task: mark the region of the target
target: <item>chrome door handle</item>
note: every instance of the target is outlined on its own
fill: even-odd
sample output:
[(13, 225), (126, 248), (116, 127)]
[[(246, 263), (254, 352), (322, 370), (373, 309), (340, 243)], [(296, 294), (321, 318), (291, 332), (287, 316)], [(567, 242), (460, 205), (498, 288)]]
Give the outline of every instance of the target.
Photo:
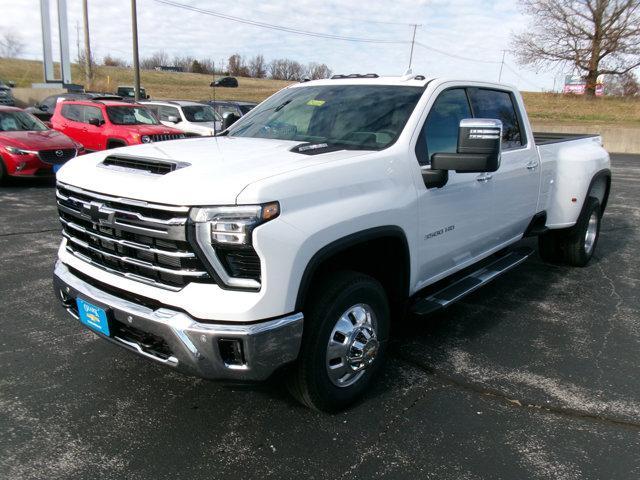
[(492, 179), (493, 176), (490, 174), (483, 174), (475, 178), (479, 182), (481, 182), (485, 183)]
[(534, 170), (537, 168), (538, 164), (538, 162), (536, 161), (531, 161), (525, 165), (528, 170)]

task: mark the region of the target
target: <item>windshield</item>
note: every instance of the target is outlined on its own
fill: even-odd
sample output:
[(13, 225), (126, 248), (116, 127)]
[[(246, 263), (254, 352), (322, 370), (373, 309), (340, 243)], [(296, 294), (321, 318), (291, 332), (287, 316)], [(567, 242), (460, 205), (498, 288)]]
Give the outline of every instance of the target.
[(158, 125), (159, 123), (152, 113), (145, 107), (114, 106), (106, 107), (107, 114), (110, 120), (113, 124), (122, 125)]
[(422, 94), (424, 89), (420, 87), (376, 85), (327, 85), (292, 88), (281, 91), (255, 108), (245, 117), (232, 126), (228, 132), (229, 136), (278, 139), (317, 143), (338, 144), (346, 148), (379, 150), (391, 145), (398, 137)]
[(209, 122), (220, 121), (221, 119), (212, 107), (207, 105), (200, 105), (196, 106), (182, 106), (183, 113), (186, 119), (190, 122)]
[(28, 113), (20, 111), (0, 111), (0, 131), (44, 131), (49, 129), (44, 124)]

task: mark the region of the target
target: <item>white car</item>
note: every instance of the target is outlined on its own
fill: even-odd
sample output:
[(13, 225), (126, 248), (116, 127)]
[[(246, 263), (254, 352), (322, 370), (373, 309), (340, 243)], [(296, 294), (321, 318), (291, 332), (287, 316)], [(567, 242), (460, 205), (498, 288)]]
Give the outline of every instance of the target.
[(382, 78), (370, 74), (299, 83), (279, 91), (217, 137), (164, 142), (95, 153), (70, 161), (58, 172), (57, 201), (64, 232), (54, 273), (55, 290), (67, 312), (109, 341), (174, 369), (212, 379), (262, 381), (284, 366), (292, 393), (304, 404), (327, 412), (343, 408), (361, 395), (382, 366), (391, 322), (441, 309), (524, 261), (532, 251), (518, 244), (524, 236), (538, 235), (541, 256), (550, 261), (584, 267), (594, 253), (610, 188), (610, 161), (598, 135), (535, 134), (531, 129), (520, 93), (511, 86), (484, 82), (426, 78), (414, 75)]
[(169, 100), (167, 101), (144, 101), (140, 102), (155, 113), (161, 123), (165, 125), (181, 130), (188, 136), (211, 136), (222, 131), (222, 119), (212, 106), (196, 102), (188, 101), (177, 101)]

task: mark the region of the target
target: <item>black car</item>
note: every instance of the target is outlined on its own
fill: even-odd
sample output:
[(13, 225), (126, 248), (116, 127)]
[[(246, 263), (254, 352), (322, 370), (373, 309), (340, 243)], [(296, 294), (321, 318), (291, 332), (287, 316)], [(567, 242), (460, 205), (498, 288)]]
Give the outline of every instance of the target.
[(234, 77), (224, 77), (210, 83), (210, 87), (227, 87), (234, 88), (238, 87), (238, 82), (236, 78)]
[(49, 121), (55, 109), (55, 106), (59, 99), (70, 100), (122, 100), (122, 97), (116, 95), (92, 92), (75, 92), (73, 93), (56, 94), (47, 97), (33, 106), (25, 109), (28, 113), (30, 113), (43, 121)]
[(13, 96), (12, 89), (15, 85), (13, 82), (5, 82), (2, 80), (0, 80), (0, 105), (13, 106), (15, 105), (15, 100)]
[(213, 100), (205, 100), (200, 103), (205, 103), (211, 105), (218, 114), (223, 117), (225, 113), (230, 112), (240, 117), (241, 117), (247, 113), (258, 104), (254, 102), (237, 101), (221, 100), (211, 101)]

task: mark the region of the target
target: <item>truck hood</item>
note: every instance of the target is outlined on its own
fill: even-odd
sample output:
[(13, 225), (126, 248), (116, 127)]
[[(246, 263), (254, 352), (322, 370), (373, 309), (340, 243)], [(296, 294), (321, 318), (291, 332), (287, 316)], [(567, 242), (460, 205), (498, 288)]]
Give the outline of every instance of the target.
[[(145, 144), (89, 154), (73, 159), (65, 164), (57, 173), (58, 181), (94, 192), (164, 204), (189, 206), (234, 204), (238, 195), (247, 185), (263, 179), (299, 169), (370, 153), (369, 151), (338, 151), (315, 155), (307, 155), (291, 152), (290, 148), (302, 142), (236, 137), (207, 137)], [(183, 163), (184, 166), (164, 175), (151, 174), (141, 171), (126, 170), (100, 165), (107, 156), (118, 154), (134, 157)], [(279, 199), (263, 199), (269, 201)]]

